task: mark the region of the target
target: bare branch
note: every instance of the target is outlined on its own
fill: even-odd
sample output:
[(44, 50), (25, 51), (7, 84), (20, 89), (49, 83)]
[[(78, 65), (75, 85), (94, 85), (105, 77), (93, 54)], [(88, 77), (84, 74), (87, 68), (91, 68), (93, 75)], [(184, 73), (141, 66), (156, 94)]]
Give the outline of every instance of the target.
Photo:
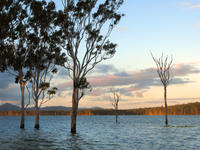
[(26, 84), (26, 88), (28, 92), (29, 97), (28, 95), (28, 100), (29, 100), (25, 107), (26, 110), (29, 105), (30, 105), (31, 97), (30, 99), (31, 95), (30, 90), (29, 89), (27, 85)]
[(156, 59), (151, 52), (151, 55), (155, 63), (157, 68), (157, 72), (161, 81), (164, 86), (167, 86), (168, 85), (171, 78), (170, 75), (170, 69), (172, 65), (173, 60), (172, 55), (170, 61), (167, 55), (164, 59), (163, 53), (160, 58)]

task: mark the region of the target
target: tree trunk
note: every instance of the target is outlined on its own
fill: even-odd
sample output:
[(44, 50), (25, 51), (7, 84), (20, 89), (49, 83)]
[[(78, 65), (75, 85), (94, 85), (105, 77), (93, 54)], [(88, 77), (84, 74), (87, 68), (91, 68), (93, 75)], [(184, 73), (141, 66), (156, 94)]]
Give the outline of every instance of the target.
[(21, 117), (20, 128), (24, 129), (24, 95), (25, 83), (22, 81), (20, 81), (20, 85), (21, 95)]
[(168, 87), (164, 86), (164, 94), (165, 108), (165, 124), (167, 127), (168, 123), (168, 117), (167, 104), (167, 88)]
[(71, 132), (72, 134), (76, 134), (76, 122), (78, 107), (78, 88), (77, 87), (73, 87), (72, 103), (72, 107), (71, 120)]
[(118, 123), (118, 104), (115, 109), (116, 117), (116, 123)]
[(39, 129), (39, 113), (38, 100), (36, 100), (35, 103), (35, 113), (36, 111), (35, 118), (35, 128), (38, 129)]

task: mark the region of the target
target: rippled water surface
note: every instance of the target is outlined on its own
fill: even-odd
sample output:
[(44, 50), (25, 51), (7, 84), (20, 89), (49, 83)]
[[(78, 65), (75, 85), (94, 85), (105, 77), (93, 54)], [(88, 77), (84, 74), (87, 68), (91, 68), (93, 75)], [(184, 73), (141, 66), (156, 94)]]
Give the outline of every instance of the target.
[(34, 123), (34, 117), (26, 117), (25, 130), (19, 129), (19, 125), (20, 117), (0, 117), (0, 150), (66, 150), (70, 149), (77, 150), (166, 150), (200, 150), (200, 116), (169, 116), (170, 127), (164, 127), (164, 116), (119, 116), (120, 124), (115, 124), (114, 116), (79, 116), (77, 127), (78, 133), (75, 135), (70, 134), (70, 116), (40, 116), (40, 124), (41, 128), (38, 130), (33, 129)]

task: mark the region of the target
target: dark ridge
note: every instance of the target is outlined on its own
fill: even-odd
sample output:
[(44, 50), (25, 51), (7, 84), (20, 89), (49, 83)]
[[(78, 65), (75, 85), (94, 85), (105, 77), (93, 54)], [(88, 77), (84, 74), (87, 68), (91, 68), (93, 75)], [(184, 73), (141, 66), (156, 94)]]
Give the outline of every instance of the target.
[(6, 104), (0, 105), (0, 111), (7, 111), (20, 110), (20, 107), (17, 106), (9, 103), (4, 103)]

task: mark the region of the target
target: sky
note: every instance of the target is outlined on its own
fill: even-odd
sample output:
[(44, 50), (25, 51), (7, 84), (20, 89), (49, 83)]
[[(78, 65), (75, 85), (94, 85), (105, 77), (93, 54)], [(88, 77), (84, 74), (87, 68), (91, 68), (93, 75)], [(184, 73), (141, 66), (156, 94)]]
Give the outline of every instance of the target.
[[(92, 92), (88, 92), (79, 103), (79, 107), (96, 107), (111, 108), (112, 106), (110, 100), (112, 99), (111, 88), (115, 88), (120, 94), (119, 109), (128, 109), (146, 107), (164, 106), (163, 93), (163, 87), (158, 77), (155, 64), (151, 56), (150, 51), (157, 58), (163, 54), (168, 55), (173, 57), (173, 66), (170, 72), (172, 77), (170, 84), (168, 87), (168, 105), (180, 104), (192, 102), (200, 101), (200, 46), (200, 0), (169, 0), (165, 1), (157, 0), (126, 0), (120, 9), (125, 15), (120, 22), (115, 28), (110, 36), (110, 40), (118, 45), (115, 56), (111, 59), (107, 60), (100, 64), (87, 76), (88, 80), (92, 86)], [(53, 80), (52, 84), (58, 87), (57, 95), (50, 101), (43, 106), (71, 106), (71, 98), (72, 86), (71, 79), (67, 76), (67, 72), (61, 68), (58, 74)], [(19, 85), (15, 84), (13, 78), (4, 73), (0, 73), (0, 104), (8, 103), (20, 105), (20, 94)], [(56, 2), (58, 9), (63, 6), (56, 0)]]

